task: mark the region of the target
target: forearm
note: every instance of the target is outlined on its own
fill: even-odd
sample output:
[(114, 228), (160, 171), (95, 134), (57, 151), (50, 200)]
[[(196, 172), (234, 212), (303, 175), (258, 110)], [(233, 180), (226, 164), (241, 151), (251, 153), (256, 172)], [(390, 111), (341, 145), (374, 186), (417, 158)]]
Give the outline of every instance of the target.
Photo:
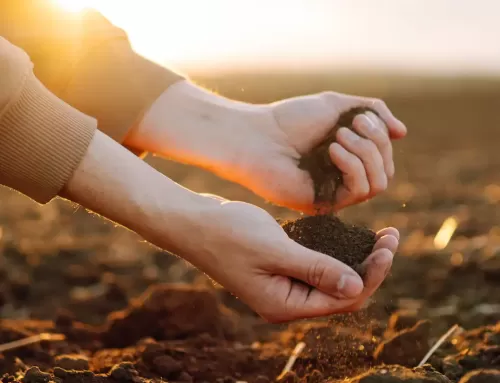
[(179, 248), (178, 243), (188, 243), (198, 222), (199, 217), (207, 206), (207, 199), (175, 183), (135, 156), (103, 133), (97, 132), (90, 144), (86, 154), (70, 180), (62, 190), (59, 196), (77, 203), (98, 214), (143, 236), (146, 240), (184, 257), (186, 250)]
[(125, 145), (144, 151), (150, 152), (189, 164), (204, 167), (216, 172), (220, 166), (235, 160), (242, 153), (240, 149), (242, 142), (235, 142), (242, 138), (238, 133), (244, 125), (258, 125), (264, 118), (268, 118), (264, 106), (245, 103), (231, 100), (208, 91), (184, 79), (168, 88), (151, 106), (137, 125), (130, 132), (125, 141)]

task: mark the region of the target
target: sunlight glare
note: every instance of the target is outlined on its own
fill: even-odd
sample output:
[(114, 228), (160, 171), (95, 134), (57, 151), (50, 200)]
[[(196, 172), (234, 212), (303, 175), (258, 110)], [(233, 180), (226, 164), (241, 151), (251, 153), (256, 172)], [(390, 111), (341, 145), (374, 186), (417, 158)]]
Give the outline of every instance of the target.
[(93, 3), (95, 3), (95, 1), (89, 0), (53, 0), (56, 4), (65, 10), (71, 12), (76, 13), (81, 11), (87, 8), (89, 8), (93, 7)]
[[(277, 65), (282, 68), (302, 68), (306, 66), (360, 68), (374, 70), (378, 68), (394, 69), (442, 71), (448, 75), (455, 70), (472, 71), (498, 71), (500, 67), (500, 50), (489, 48), (495, 46), (500, 27), (495, 18), (500, 10), (500, 3), (496, 0), (436, 0), (433, 4), (433, 18), (428, 18), (428, 6), (420, 0), (384, 0), (380, 2), (369, 0), (350, 1), (346, 0), (212, 0), (208, 1), (192, 0), (143, 0), (139, 2), (119, 0), (49, 0), (61, 8), (77, 15), (86, 8), (96, 9), (113, 23), (127, 32), (133, 47), (140, 54), (161, 64), (219, 69), (223, 67), (267, 67)], [(455, 11), (450, 13), (451, 2)]]
[(443, 223), (440, 229), (436, 235), (434, 239), (434, 244), (436, 249), (441, 250), (445, 249), (449, 243), (454, 233), (457, 228), (458, 224), (457, 218), (452, 216), (446, 219)]

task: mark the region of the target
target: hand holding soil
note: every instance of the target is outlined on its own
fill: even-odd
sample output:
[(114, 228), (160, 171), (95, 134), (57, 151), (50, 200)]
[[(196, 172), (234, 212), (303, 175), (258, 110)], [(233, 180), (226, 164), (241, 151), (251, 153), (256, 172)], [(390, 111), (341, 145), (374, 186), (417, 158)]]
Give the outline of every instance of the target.
[(205, 211), (203, 219), (211, 224), (204, 227), (197, 235), (201, 240), (197, 246), (193, 243), (191, 251), (181, 255), (241, 299), (268, 321), (281, 322), (310, 317), (325, 316), (335, 313), (355, 310), (362, 306), (383, 281), (391, 266), (394, 253), (397, 249), (399, 235), (396, 229), (388, 228), (377, 234), (375, 244), (368, 257), (363, 263), (363, 278), (353, 269), (332, 257), (307, 248), (292, 240), (272, 217), (262, 209), (246, 203), (226, 201), (219, 197), (212, 196), (213, 204), (211, 208)]
[[(385, 190), (394, 173), (391, 139), (399, 139), (406, 135), (406, 126), (397, 119), (383, 102), (379, 100), (331, 92), (291, 98), (267, 105), (254, 105), (236, 102), (202, 90), (187, 82), (180, 82), (166, 91), (148, 113), (143, 122), (130, 137), (129, 145), (185, 163), (208, 169), (221, 177), (240, 184), (272, 203), (308, 213), (315, 212), (319, 202), (337, 210), (370, 198)], [(316, 147), (331, 138), (332, 131), (336, 142), (325, 147), (326, 161), (338, 168), (343, 182), (330, 199), (318, 201), (313, 178), (309, 172), (300, 166), (300, 162)], [(354, 117), (347, 121), (341, 119), (342, 115), (355, 108), (374, 110)], [(192, 113), (201, 109), (203, 113)]]

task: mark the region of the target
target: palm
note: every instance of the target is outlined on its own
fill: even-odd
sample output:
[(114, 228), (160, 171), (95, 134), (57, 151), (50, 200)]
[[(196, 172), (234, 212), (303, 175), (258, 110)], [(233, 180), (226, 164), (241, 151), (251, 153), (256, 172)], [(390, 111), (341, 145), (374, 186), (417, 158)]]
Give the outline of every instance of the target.
[(342, 114), (354, 108), (366, 108), (377, 113), (367, 112), (357, 116), (352, 123), (353, 130), (341, 128), (337, 131), (336, 140), (329, 148), (329, 153), (333, 163), (339, 168), (343, 175), (343, 183), (337, 190), (330, 207), (337, 210), (373, 197), (387, 188), (388, 182), (394, 174), (391, 138), (395, 139), (405, 137), (406, 127), (394, 117), (385, 104), (381, 101), (328, 92), (288, 99), (269, 105), (271, 118), (248, 135), (251, 151), (238, 181), (269, 201), (294, 209), (310, 213), (315, 210), (313, 182), (308, 172), (301, 170), (298, 166), (300, 158), (321, 142), (336, 124)]
[(267, 200), (280, 205), (303, 211), (309, 211), (313, 208), (314, 194), (313, 183), (309, 173), (299, 168), (298, 163), (301, 156), (306, 153), (319, 143), (335, 124), (339, 117), (340, 112), (327, 106), (319, 100), (319, 95), (314, 95), (292, 99), (273, 105), (276, 118), (270, 120), (266, 126), (261, 126), (258, 131), (259, 137), (258, 144), (251, 146), (254, 152), (251, 157), (253, 159), (240, 182)]

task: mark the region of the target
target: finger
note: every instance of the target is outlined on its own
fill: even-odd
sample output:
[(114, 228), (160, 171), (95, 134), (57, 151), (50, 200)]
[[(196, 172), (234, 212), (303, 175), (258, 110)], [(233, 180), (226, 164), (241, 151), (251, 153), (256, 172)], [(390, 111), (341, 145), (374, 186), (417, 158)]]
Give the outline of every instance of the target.
[(336, 195), (336, 200), (339, 206), (345, 206), (357, 202), (366, 198), (370, 192), (370, 188), (365, 169), (361, 160), (341, 146), (339, 143), (332, 143), (329, 150), (332, 161), (339, 169), (343, 174), (343, 183), (338, 189)]
[(308, 287), (299, 283), (292, 283), (289, 294), (288, 294), (284, 305), (285, 309), (286, 317), (284, 320), (291, 320), (313, 318), (326, 316), (345, 311), (348, 307), (353, 305), (357, 301), (353, 299), (348, 300), (344, 299), (338, 299), (317, 289)]
[(397, 250), (399, 243), (398, 239), (394, 236), (390, 235), (385, 235), (378, 239), (374, 246), (374, 251), (381, 249), (388, 249), (390, 252), (394, 254)]
[(377, 146), (371, 141), (360, 137), (349, 129), (345, 128), (341, 128), (337, 133), (337, 139), (338, 143), (351, 153), (357, 156), (362, 162), (364, 166), (370, 187), (369, 197), (375, 195), (383, 191), (387, 188), (388, 180), (385, 171), (382, 157), (378, 150)]
[(200, 195), (219, 201), (223, 202), (227, 201), (226, 199), (220, 196), (214, 194), (208, 193), (200, 193)]
[(384, 124), (381, 119), (371, 112), (370, 112), (356, 116), (353, 121), (353, 129), (361, 136), (375, 143), (383, 160), (385, 172), (388, 178), (392, 178), (394, 174), (394, 166), (392, 145)]
[(375, 111), (385, 123), (388, 129), (390, 137), (394, 139), (403, 138), (407, 133), (407, 128), (402, 122), (395, 117), (387, 106), (383, 100), (345, 95), (344, 97), (340, 97), (340, 102), (341, 108), (344, 112), (357, 107), (363, 107), (371, 109)]
[(324, 293), (339, 299), (350, 299), (355, 298), (363, 291), (363, 282), (361, 278), (352, 268), (333, 258), (315, 251), (306, 248), (291, 240), (290, 239), (286, 262), (280, 263), (281, 274), (297, 279), (308, 285), (316, 288)]
[(376, 233), (376, 238), (377, 240), (382, 237), (386, 235), (390, 235), (394, 236), (399, 242), (400, 237), (400, 233), (399, 232), (396, 228), (390, 227), (389, 227), (381, 230)]
[(364, 276), (364, 285), (365, 289), (363, 292), (363, 296), (367, 290), (370, 292), (370, 296), (374, 290), (378, 288), (385, 278), (389, 273), (392, 265), (394, 254), (388, 249), (383, 248), (374, 251), (365, 261), (363, 264), (366, 272)]
[(352, 311), (355, 311), (363, 307), (367, 299), (373, 295), (383, 282), (389, 273), (393, 262), (393, 254), (387, 249), (380, 249), (373, 252), (365, 261), (362, 266), (364, 270), (363, 274), (364, 276), (364, 289), (355, 304), (348, 308)]

